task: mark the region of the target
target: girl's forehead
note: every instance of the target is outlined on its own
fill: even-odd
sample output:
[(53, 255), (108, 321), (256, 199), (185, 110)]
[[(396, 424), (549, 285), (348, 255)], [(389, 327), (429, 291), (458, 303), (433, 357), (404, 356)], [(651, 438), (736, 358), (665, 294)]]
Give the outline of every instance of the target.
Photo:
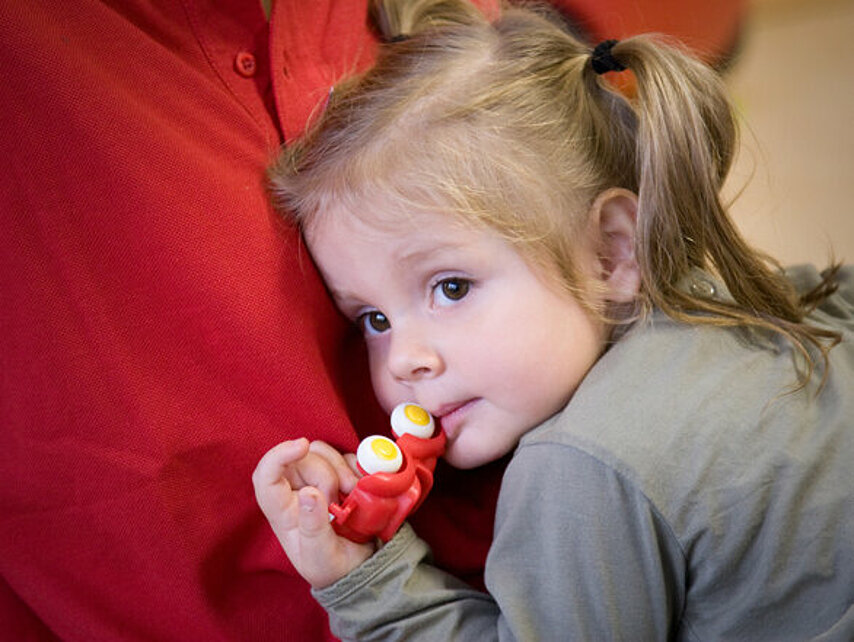
[(392, 202), (386, 203), (381, 200), (352, 204), (334, 204), (315, 214), (306, 228), (306, 236), (315, 240), (331, 234), (344, 233), (366, 237), (435, 236), (451, 235), (464, 231), (484, 231), (484, 225), (464, 221), (462, 217), (437, 208), (423, 207), (406, 207)]
[(348, 209), (329, 211), (317, 218), (306, 232), (306, 238), (309, 248), (321, 262), (339, 262), (345, 253), (353, 260), (357, 254), (363, 259), (372, 261), (387, 260), (398, 266), (410, 266), (423, 265), (489, 253), (507, 245), (496, 231), (483, 225), (466, 225), (456, 217), (438, 212), (423, 211), (404, 213), (391, 218), (386, 211), (375, 216), (373, 212), (353, 212)]

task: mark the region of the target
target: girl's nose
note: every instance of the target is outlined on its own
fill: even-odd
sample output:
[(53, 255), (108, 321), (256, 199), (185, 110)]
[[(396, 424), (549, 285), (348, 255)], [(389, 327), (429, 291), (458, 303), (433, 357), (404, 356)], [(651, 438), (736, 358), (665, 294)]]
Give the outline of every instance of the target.
[(395, 379), (406, 382), (438, 376), (444, 369), (444, 364), (437, 350), (432, 347), (424, 340), (407, 332), (401, 332), (399, 327), (394, 327), (392, 333), (391, 344), (388, 356), (388, 368)]

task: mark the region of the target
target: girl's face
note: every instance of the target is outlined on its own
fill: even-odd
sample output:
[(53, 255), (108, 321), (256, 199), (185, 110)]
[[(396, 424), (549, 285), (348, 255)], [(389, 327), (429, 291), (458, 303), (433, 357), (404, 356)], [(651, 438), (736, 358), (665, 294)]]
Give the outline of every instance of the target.
[(436, 416), (449, 439), (445, 457), (454, 467), (471, 468), (495, 460), (511, 451), (523, 434), (561, 409), (604, 349), (606, 327), (583, 310), (572, 296), (553, 285), (530, 266), (515, 249), (489, 229), (464, 228), (442, 214), (420, 214), (403, 218), (392, 226), (375, 224), (341, 210), (326, 211), (305, 233), (308, 246), (341, 311), (360, 326), (366, 339), (374, 388), (381, 405), (389, 412), (399, 402), (414, 401)]

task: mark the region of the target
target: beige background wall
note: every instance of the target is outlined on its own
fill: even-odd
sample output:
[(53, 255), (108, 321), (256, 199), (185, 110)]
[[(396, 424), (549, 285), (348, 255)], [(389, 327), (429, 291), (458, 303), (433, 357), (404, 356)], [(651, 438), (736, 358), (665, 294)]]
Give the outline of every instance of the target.
[(728, 194), (749, 183), (731, 209), (737, 222), (751, 243), (775, 255), (785, 264), (800, 262), (826, 263), (831, 247), (837, 258), (854, 264), (854, 63), (854, 0), (754, 0), (745, 28), (741, 52), (728, 75), (733, 97), (744, 120), (742, 150), (733, 172)]

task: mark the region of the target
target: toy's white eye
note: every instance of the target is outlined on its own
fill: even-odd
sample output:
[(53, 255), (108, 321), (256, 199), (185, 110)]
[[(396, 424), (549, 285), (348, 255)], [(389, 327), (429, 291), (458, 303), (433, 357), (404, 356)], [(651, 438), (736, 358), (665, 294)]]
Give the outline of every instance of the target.
[(372, 474), (381, 472), (388, 473), (397, 472), (402, 467), (403, 461), (401, 452), (395, 443), (386, 437), (375, 435), (364, 438), (357, 449), (357, 462), (360, 468), (367, 474)]
[(393, 409), (390, 419), (392, 431), (396, 437), (400, 437), (405, 434), (409, 434), (424, 439), (432, 438), (435, 428), (435, 424), (433, 418), (425, 409), (418, 405), (411, 403), (401, 403)]

